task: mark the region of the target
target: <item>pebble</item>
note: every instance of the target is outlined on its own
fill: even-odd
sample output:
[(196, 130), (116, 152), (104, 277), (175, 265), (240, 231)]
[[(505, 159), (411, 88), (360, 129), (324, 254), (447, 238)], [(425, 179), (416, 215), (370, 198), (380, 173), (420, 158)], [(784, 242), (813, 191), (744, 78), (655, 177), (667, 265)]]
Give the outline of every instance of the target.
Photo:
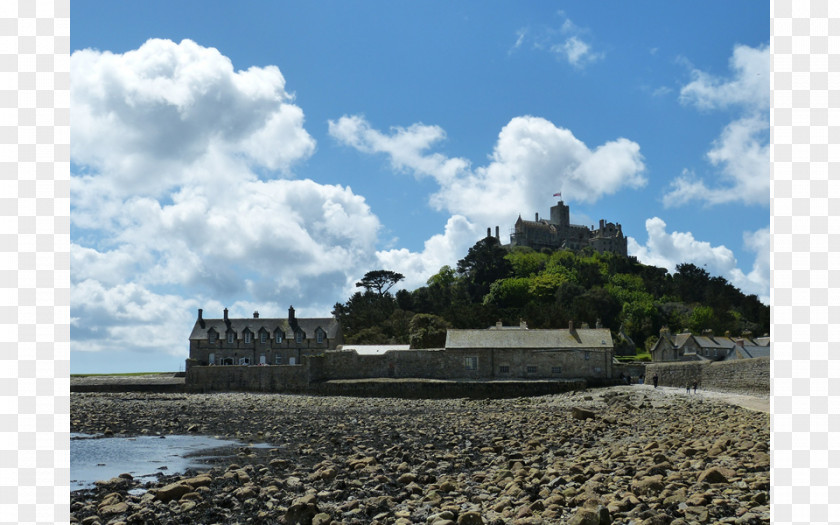
[(71, 432), (128, 436), (198, 433), (214, 437), (269, 443), (270, 447), (234, 447), (202, 469), (191, 469), (181, 474), (158, 473), (155, 481), (123, 475), (71, 493), (71, 522), (92, 525), (96, 523), (298, 523), (307, 525), (370, 524), (486, 525), (556, 523), (604, 524), (713, 523), (770, 523), (769, 415), (709, 400), (663, 395), (638, 387), (613, 387), (531, 398), (419, 400), (234, 393), (212, 394), (71, 393)]

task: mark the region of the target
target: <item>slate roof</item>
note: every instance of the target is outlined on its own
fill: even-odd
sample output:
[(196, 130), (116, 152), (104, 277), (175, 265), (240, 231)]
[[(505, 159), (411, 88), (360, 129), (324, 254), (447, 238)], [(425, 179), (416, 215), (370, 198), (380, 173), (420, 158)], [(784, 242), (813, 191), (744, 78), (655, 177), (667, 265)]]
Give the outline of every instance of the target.
[(742, 347), (736, 347), (726, 356), (726, 360), (732, 360), (753, 358), (762, 357), (770, 357), (770, 346), (750, 345), (745, 345)]
[[(278, 327), (287, 334), (293, 334), (294, 331), (287, 318), (229, 318), (229, 325), (237, 334), (239, 338), (247, 327), (255, 335), (263, 328), (273, 335)], [(320, 327), (326, 334), (326, 338), (332, 339), (337, 336), (339, 329), (339, 322), (333, 317), (321, 318), (299, 318), (295, 317), (296, 326), (303, 330), (307, 338), (314, 338), (316, 329)], [(203, 318), (204, 325), (203, 329), (197, 319), (190, 336), (189, 340), (206, 340), (208, 331), (213, 327), (222, 338), (228, 329), (228, 325), (223, 318), (215, 319)]]
[(672, 343), (675, 348), (680, 348), (684, 346), (691, 337), (692, 339), (692, 333), (681, 333), (671, 337)]
[(746, 345), (743, 347), (738, 349), (745, 353), (745, 357), (749, 357), (753, 358), (758, 357), (770, 357), (770, 346)]
[(568, 329), (492, 329), (447, 329), (445, 348), (512, 348), (535, 349), (564, 349), (587, 348), (613, 348), (613, 341), (609, 329), (601, 328), (590, 329), (582, 328), (574, 330), (578, 337), (573, 336)]
[(700, 348), (719, 349), (728, 349), (734, 347), (734, 342), (729, 341), (729, 345), (724, 339), (726, 338), (716, 338), (704, 336), (694, 336), (694, 338)]

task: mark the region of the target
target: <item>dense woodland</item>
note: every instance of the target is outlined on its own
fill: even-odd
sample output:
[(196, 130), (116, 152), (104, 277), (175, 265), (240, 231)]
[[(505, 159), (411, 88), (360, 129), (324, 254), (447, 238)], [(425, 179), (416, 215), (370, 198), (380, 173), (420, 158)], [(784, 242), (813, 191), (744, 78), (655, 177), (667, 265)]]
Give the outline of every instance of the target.
[(540, 251), (519, 247), (509, 251), (494, 237), (487, 237), (475, 244), (454, 268), (445, 266), (429, 278), (426, 285), (413, 291), (401, 290), (392, 295), (391, 288), (404, 278), (401, 274), (386, 270), (370, 271), (356, 286), (364, 290), (353, 294), (346, 303), (337, 303), (333, 313), (342, 323), (346, 343), (362, 344), (410, 344), (415, 348), (443, 347), (446, 328), (487, 328), (500, 320), (506, 325), (517, 325), (523, 319), (529, 328), (565, 328), (571, 319), (578, 328), (583, 322), (594, 328), (598, 321), (612, 332), (617, 348), (645, 353), (659, 336), (660, 328), (667, 325), (673, 333), (687, 328), (696, 334), (707, 328), (722, 336), (728, 330), (733, 336), (749, 331), (756, 336), (769, 334), (771, 310), (754, 295), (745, 295), (721, 277), (711, 277), (707, 271), (692, 264), (680, 264), (673, 275), (662, 268), (641, 264), (634, 258), (607, 253), (601, 254), (587, 249), (577, 252), (568, 250)]

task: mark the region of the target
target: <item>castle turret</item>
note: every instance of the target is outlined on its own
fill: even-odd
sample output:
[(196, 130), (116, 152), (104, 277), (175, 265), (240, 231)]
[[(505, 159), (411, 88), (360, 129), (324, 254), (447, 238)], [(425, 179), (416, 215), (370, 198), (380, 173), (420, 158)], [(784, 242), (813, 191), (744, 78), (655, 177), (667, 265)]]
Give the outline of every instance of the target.
[(557, 205), (550, 208), (551, 218), (550, 222), (561, 227), (568, 227), (570, 224), (570, 215), (569, 206), (566, 206), (562, 201), (558, 201)]

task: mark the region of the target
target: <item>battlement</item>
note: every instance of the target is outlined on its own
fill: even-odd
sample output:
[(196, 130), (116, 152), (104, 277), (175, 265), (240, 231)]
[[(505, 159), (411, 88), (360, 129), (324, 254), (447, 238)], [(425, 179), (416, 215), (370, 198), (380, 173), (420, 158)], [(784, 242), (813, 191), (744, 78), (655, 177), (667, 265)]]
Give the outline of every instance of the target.
[[(552, 250), (563, 249), (579, 250), (588, 246), (601, 253), (609, 252), (627, 256), (627, 241), (622, 231), (621, 224), (600, 220), (598, 228), (581, 225), (570, 224), (570, 208), (562, 200), (550, 208), (550, 219), (540, 219), (538, 212), (534, 221), (523, 220), (521, 214), (516, 222), (510, 235), (510, 247), (521, 246), (526, 246), (536, 250), (547, 248)], [(495, 232), (498, 239), (498, 225)]]

